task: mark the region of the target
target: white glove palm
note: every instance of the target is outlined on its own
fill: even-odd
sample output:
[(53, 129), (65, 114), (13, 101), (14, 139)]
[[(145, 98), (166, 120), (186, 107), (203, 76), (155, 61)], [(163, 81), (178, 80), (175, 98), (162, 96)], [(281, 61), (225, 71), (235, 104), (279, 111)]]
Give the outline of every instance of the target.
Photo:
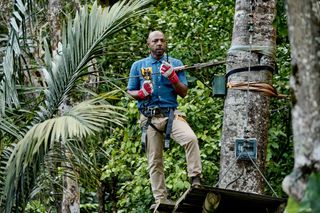
[(179, 81), (179, 79), (171, 64), (165, 61), (163, 61), (161, 67), (160, 66), (161, 73), (164, 77), (168, 78), (171, 83), (174, 84), (178, 83)]
[(160, 69), (163, 76), (167, 78), (173, 73), (171, 72), (174, 72), (173, 68), (170, 63), (169, 63), (165, 61), (163, 61), (161, 66)]

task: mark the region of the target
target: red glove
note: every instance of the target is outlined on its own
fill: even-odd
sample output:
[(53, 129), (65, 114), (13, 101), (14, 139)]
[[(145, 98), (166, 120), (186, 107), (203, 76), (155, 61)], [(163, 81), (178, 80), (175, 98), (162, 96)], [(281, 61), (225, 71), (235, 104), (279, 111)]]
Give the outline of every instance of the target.
[(145, 98), (153, 93), (153, 86), (151, 81), (149, 80), (145, 80), (143, 83), (142, 87), (138, 92), (138, 97), (141, 99), (145, 99)]
[(163, 61), (161, 66), (160, 69), (163, 76), (169, 79), (169, 81), (173, 84), (175, 84), (179, 82), (179, 79), (177, 75), (172, 66), (168, 62), (164, 61)]

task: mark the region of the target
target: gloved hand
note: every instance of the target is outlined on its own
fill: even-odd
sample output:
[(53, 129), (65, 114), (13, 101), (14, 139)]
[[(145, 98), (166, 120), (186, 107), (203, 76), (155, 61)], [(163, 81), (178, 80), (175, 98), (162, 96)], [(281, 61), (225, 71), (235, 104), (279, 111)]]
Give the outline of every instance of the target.
[(153, 93), (153, 88), (152, 81), (149, 80), (145, 80), (143, 83), (142, 88), (138, 91), (138, 95), (140, 99), (144, 99), (145, 98)]
[(163, 61), (161, 66), (160, 69), (163, 76), (169, 79), (169, 81), (173, 84), (175, 84), (179, 82), (179, 79), (176, 73), (170, 63), (169, 63), (165, 61)]

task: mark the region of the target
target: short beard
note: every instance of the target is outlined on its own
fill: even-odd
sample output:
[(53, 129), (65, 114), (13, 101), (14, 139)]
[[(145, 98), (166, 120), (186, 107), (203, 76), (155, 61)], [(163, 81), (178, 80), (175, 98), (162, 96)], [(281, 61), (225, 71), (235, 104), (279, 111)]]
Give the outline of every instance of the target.
[(158, 50), (152, 51), (152, 55), (158, 58), (161, 58), (164, 54), (165, 50), (161, 49), (163, 50)]

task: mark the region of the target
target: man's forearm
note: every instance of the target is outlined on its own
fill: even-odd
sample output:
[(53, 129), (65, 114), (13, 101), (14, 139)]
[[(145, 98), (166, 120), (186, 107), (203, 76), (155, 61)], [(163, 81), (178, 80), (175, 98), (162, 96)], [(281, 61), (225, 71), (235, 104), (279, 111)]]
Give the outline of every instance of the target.
[(127, 90), (127, 93), (135, 99), (138, 100), (140, 100), (140, 98), (138, 94), (139, 90)]
[(178, 83), (172, 84), (172, 85), (175, 90), (176, 93), (183, 98), (187, 95), (188, 88), (187, 87), (187, 86), (180, 81), (176, 82)]

